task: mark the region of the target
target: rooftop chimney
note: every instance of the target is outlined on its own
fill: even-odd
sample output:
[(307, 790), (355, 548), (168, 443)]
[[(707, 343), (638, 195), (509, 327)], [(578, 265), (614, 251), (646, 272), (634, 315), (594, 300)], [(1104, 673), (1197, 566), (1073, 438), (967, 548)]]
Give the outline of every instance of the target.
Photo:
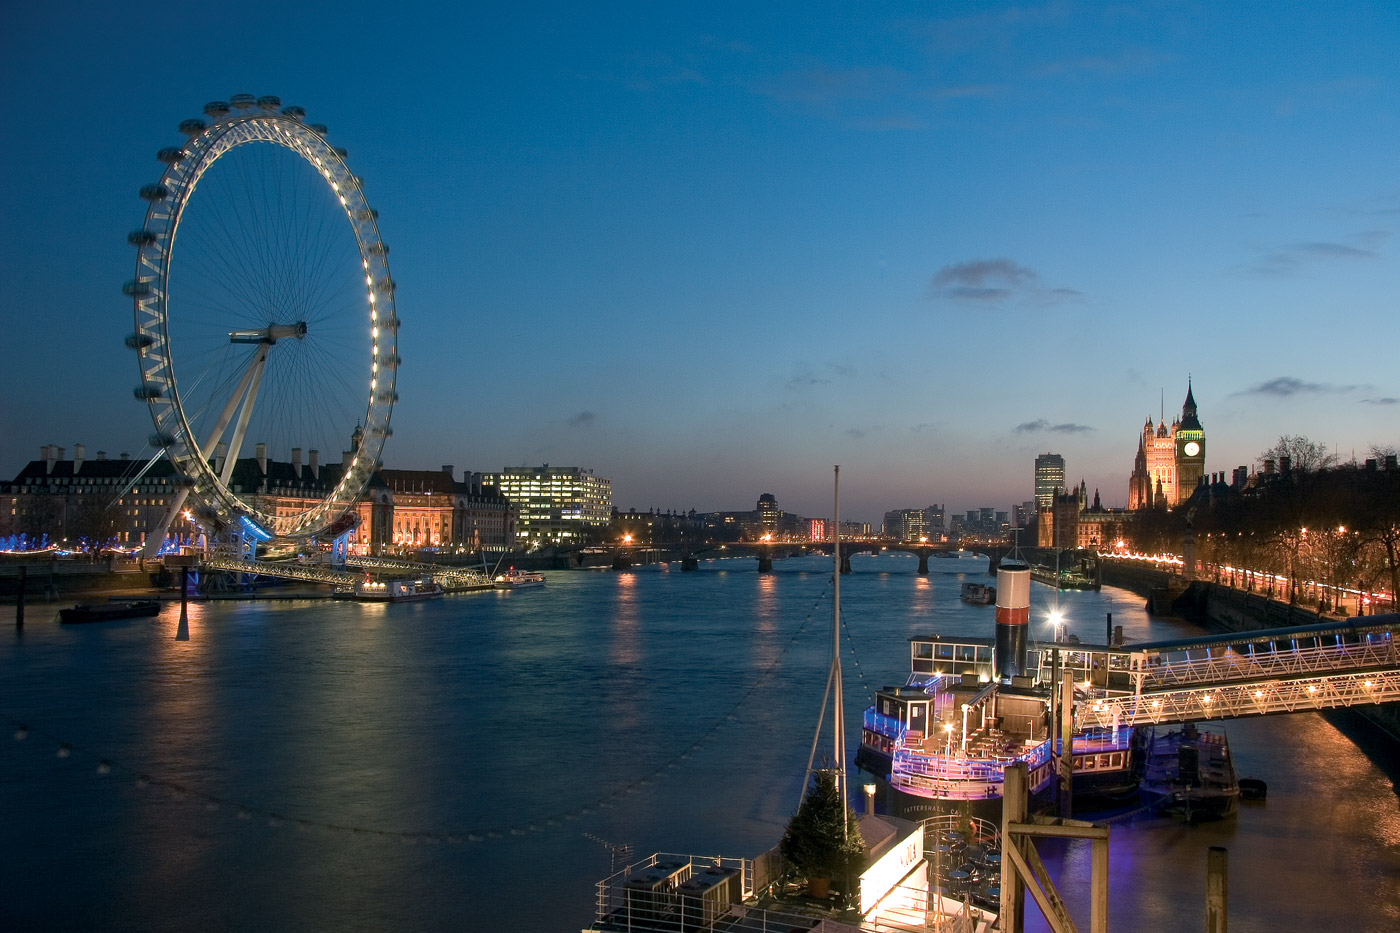
[(442, 471), (450, 476), (452, 476), (454, 472), (454, 466), (449, 464), (441, 467)]
[(316, 448), (308, 451), (309, 459), (309, 470), (311, 474), (311, 478), (314, 482), (319, 480), (319, 452)]
[(56, 453), (56, 447), (53, 445), (45, 445), (41, 447), (41, 459), (46, 463), (46, 473), (51, 474), (53, 470)]
[(99, 450), (96, 454), (95, 459), (99, 462), (103, 462), (107, 460), (107, 455), (105, 451)]
[(85, 459), (85, 446), (79, 443), (75, 443), (74, 448), (74, 464), (73, 471), (75, 475), (79, 472)]
[(302, 472), (302, 448), (293, 447), (291, 452), (294, 477), (300, 481)]
[(258, 443), (255, 447), (255, 454), (258, 464), (261, 473), (265, 476), (267, 475), (267, 452), (265, 443)]
[(1388, 471), (1395, 470), (1400, 467), (1397, 463), (1397, 454), (1388, 454), (1385, 458), (1385, 469)]
[(349, 469), (354, 456), (354, 451), (342, 451), (342, 467), (345, 471)]
[(1279, 472), (1286, 474), (1291, 471), (1291, 457), (1287, 456), (1281, 456), (1279, 459)]
[(1273, 458), (1266, 458), (1264, 461), (1264, 473), (1267, 475), (1272, 475), (1275, 471), (1275, 462)]
[(121, 452), (118, 458), (122, 461), (129, 461), (130, 457), (129, 453), (125, 452)]

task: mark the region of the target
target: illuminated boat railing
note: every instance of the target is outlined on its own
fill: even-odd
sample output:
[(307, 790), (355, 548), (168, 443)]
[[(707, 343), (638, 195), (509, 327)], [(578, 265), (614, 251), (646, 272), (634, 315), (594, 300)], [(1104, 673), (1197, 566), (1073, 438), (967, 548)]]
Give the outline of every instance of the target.
[(897, 717), (879, 713), (873, 705), (864, 711), (862, 724), (864, 729), (892, 739), (901, 739), (904, 730), (901, 720)]
[(1031, 771), (1048, 762), (1052, 755), (1051, 742), (1047, 740), (1016, 756), (977, 759), (961, 757), (956, 753), (919, 753), (898, 744), (894, 751), (890, 779), (891, 785), (921, 796), (932, 796), (949, 799), (981, 799), (998, 795), (1001, 791), (1005, 767), (1019, 761), (1024, 762)]

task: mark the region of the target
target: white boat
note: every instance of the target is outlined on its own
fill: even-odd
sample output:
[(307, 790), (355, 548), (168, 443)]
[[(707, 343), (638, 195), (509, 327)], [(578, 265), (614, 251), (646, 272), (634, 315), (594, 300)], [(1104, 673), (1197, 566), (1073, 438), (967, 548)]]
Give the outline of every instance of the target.
[(441, 586), (429, 578), (405, 579), (395, 579), (379, 581), (367, 579), (356, 584), (354, 591), (354, 598), (361, 601), (390, 602), (400, 602), (439, 598), (445, 594)]
[(507, 572), (497, 575), (492, 582), (495, 589), (509, 590), (540, 586), (545, 584), (545, 576), (541, 573), (529, 571), (522, 571), (511, 568)]

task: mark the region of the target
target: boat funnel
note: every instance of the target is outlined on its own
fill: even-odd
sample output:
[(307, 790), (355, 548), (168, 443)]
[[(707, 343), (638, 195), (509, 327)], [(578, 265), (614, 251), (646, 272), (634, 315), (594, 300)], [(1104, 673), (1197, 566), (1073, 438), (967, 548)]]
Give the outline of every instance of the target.
[(1018, 557), (1007, 557), (1002, 560), (997, 573), (995, 645), (993, 663), (997, 678), (1004, 683), (1010, 683), (1012, 677), (1025, 675), (1028, 638), (1030, 580), (1030, 566)]

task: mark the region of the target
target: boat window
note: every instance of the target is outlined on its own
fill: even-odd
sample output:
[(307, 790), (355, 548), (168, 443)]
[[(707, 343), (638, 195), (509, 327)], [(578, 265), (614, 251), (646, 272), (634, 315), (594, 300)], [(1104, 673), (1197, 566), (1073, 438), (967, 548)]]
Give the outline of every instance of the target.
[(915, 642), (913, 646), (913, 657), (918, 658), (931, 658), (933, 653), (933, 644), (926, 642)]
[(958, 645), (956, 648), (956, 660), (961, 661), (970, 662), (974, 660), (974, 646), (970, 645)]
[(950, 644), (939, 644), (935, 646), (935, 657), (940, 660), (952, 660), (953, 656), (953, 646)]

